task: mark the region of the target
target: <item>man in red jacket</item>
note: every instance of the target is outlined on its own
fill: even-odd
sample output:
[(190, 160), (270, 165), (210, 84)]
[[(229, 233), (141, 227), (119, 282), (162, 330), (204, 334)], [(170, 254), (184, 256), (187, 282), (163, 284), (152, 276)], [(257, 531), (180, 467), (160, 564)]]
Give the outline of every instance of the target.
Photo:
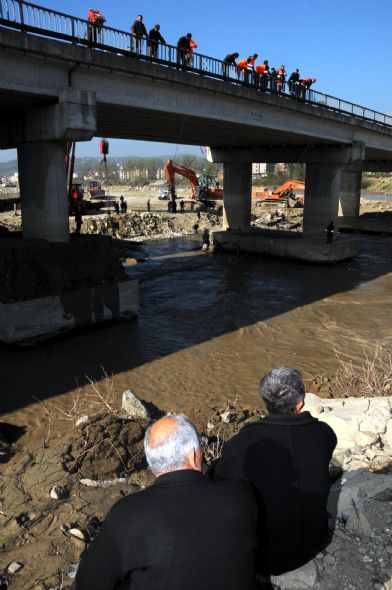
[(337, 441), (335, 433), (328, 425), (313, 418), (309, 412), (300, 412), (304, 405), (305, 390), (301, 375), (298, 370), (287, 367), (275, 368), (261, 380), (259, 390), (270, 414), (260, 421), (248, 424), (224, 446), (222, 456), (212, 473), (213, 478), (219, 480), (241, 480), (250, 482), (255, 490), (259, 512), (258, 534), (260, 543), (257, 567), (260, 573), (266, 575), (278, 575), (299, 567), (314, 557), (326, 544), (328, 537), (327, 500), (330, 488), (329, 465)]

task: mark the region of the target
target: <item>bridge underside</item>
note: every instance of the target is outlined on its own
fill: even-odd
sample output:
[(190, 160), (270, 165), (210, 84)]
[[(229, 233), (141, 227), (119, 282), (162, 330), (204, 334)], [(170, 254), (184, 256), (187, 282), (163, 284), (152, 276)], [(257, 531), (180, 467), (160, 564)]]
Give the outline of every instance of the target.
[[(0, 41), (0, 68), (3, 75), (0, 79), (0, 148), (18, 147), (24, 235), (56, 241), (68, 240), (65, 171), (64, 160), (66, 143), (70, 141), (87, 141), (96, 136), (210, 146), (212, 161), (225, 163), (225, 226), (233, 230), (245, 230), (250, 223), (251, 162), (303, 162), (307, 163), (304, 231), (324, 239), (325, 225), (337, 219), (339, 203), (346, 216), (358, 214), (360, 175), (363, 170), (392, 170), (392, 128), (333, 110), (295, 100), (290, 97), (263, 93), (254, 89), (126, 57), (2, 29)], [(34, 190), (38, 178), (41, 190)]]

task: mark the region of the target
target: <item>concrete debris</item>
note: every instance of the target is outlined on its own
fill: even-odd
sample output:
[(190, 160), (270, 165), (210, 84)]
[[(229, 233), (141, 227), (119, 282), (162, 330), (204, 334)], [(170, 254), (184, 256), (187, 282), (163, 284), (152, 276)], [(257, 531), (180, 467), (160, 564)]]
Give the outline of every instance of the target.
[(95, 480), (88, 478), (83, 478), (79, 480), (81, 484), (89, 487), (102, 488), (107, 488), (120, 484), (126, 484), (128, 479), (124, 478), (118, 478), (111, 480)]
[(70, 529), (69, 528), (68, 534), (77, 539), (86, 542), (87, 540), (86, 534), (80, 529), (75, 527)]
[(23, 568), (23, 564), (20, 562), (14, 561), (8, 566), (7, 571), (8, 573), (13, 574), (17, 573), (18, 572)]
[(228, 411), (226, 411), (220, 415), (221, 421), (227, 424), (229, 424), (235, 416), (235, 413)]
[(67, 569), (67, 575), (70, 579), (74, 579), (76, 578), (77, 570), (78, 572), (79, 563), (73, 563), (75, 564), (70, 564)]
[(51, 488), (50, 493), (50, 497), (56, 500), (59, 500), (64, 499), (68, 496), (68, 492), (67, 488), (59, 486), (56, 485)]
[(81, 426), (85, 424), (89, 421), (89, 419), (88, 415), (83, 415), (79, 417), (75, 424), (77, 427)]
[(298, 569), (279, 576), (272, 576), (271, 581), (282, 590), (313, 590), (319, 579), (319, 573), (317, 564), (315, 560), (313, 560)]
[(129, 390), (126, 390), (122, 395), (122, 404), (121, 408), (126, 414), (128, 418), (139, 419), (149, 419), (149, 414), (147, 409), (137, 397)]

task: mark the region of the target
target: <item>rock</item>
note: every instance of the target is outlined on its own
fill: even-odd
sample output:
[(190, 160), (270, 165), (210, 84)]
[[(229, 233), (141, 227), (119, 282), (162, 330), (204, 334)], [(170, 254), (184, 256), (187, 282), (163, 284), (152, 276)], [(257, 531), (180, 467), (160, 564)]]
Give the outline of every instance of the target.
[(392, 474), (374, 474), (363, 469), (356, 471), (344, 473), (344, 478), (332, 486), (331, 491), (335, 491), (339, 492), (337, 508), (337, 514), (340, 518), (342, 513), (348, 510), (353, 510), (354, 506), (358, 504), (358, 499), (368, 497), (375, 498), (382, 497), (378, 494), (388, 494), (390, 489), (392, 489)]
[(77, 420), (75, 425), (78, 427), (79, 426), (86, 424), (89, 420), (89, 419), (88, 415), (83, 415), (81, 416), (80, 416), (78, 420)]
[(147, 410), (140, 400), (129, 390), (126, 390), (122, 395), (122, 410), (126, 413), (129, 418), (133, 418), (145, 420), (149, 419), (149, 414)]
[(353, 437), (355, 444), (359, 446), (360, 447), (366, 447), (370, 446), (374, 444), (378, 441), (379, 437), (379, 435), (371, 432), (360, 431), (356, 431), (358, 432), (355, 432)]
[(50, 497), (56, 500), (58, 500), (65, 499), (68, 495), (68, 491), (66, 487), (58, 486), (54, 486), (50, 491)]
[(208, 422), (207, 425), (207, 429), (210, 430), (214, 429), (214, 424), (210, 422)]
[(219, 415), (222, 421), (223, 422), (227, 424), (230, 423), (235, 416), (235, 413), (228, 411), (227, 411)]
[(316, 562), (313, 560), (296, 570), (292, 571), (279, 576), (271, 576), (271, 582), (276, 585), (282, 590), (313, 590), (319, 578), (319, 574)]
[(118, 478), (111, 480), (95, 480), (87, 478), (82, 478), (81, 480), (80, 478), (80, 483), (87, 486), (92, 487), (104, 488), (108, 488), (119, 484), (126, 484), (128, 479), (124, 478)]
[(335, 558), (332, 554), (328, 553), (327, 553), (324, 558), (323, 561), (325, 565), (330, 566), (334, 566), (336, 562)]
[(391, 418), (388, 422), (385, 434), (382, 435), (382, 440), (384, 444), (392, 449), (392, 420)]
[(75, 527), (76, 528), (73, 528), (69, 529), (68, 533), (73, 537), (82, 541), (86, 542), (86, 536), (84, 532), (80, 529)]
[(373, 561), (373, 560), (370, 556), (366, 555), (363, 558), (363, 562), (368, 563), (374, 562)]
[(8, 566), (7, 571), (9, 573), (14, 574), (21, 570), (23, 568), (23, 564), (20, 562), (14, 561)]
[(74, 579), (76, 576), (78, 569), (79, 563), (73, 563), (75, 564), (70, 564), (67, 569), (67, 574), (70, 579)]

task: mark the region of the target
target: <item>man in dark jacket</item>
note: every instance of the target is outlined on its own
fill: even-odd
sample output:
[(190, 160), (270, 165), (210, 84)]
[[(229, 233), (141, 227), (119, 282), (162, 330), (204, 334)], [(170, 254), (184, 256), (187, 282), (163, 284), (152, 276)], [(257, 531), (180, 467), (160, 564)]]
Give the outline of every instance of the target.
[(151, 57), (156, 57), (158, 52), (158, 43), (167, 44), (160, 32), (160, 25), (156, 24), (153, 29), (149, 30), (148, 41), (149, 51)]
[(188, 33), (187, 35), (180, 37), (177, 43), (177, 63), (183, 65), (187, 65), (189, 61), (189, 58), (191, 54), (191, 44), (190, 42), (192, 38), (192, 34)]
[(289, 89), (290, 93), (294, 95), (294, 94), (297, 95), (298, 93), (298, 86), (300, 78), (300, 75), (299, 70), (297, 67), (291, 74), (288, 81)]
[(297, 370), (286, 367), (281, 367), (271, 371), (260, 381), (260, 392), (270, 414), (260, 421), (248, 424), (224, 446), (222, 456), (211, 476), (218, 480), (243, 480), (252, 483), (257, 497), (259, 512), (258, 534), (260, 543), (257, 567), (261, 574), (278, 575), (297, 568), (311, 559), (325, 546), (328, 536), (328, 525), (326, 505), (330, 487), (329, 474), (329, 463), (337, 441), (335, 434), (329, 426), (312, 417), (309, 412), (300, 412), (304, 404), (305, 391), (301, 376)]
[(145, 438), (145, 451), (148, 464), (156, 476), (156, 482), (146, 490), (132, 494), (118, 501), (110, 511), (99, 534), (82, 558), (76, 578), (76, 590), (215, 590), (256, 590), (255, 569), (257, 507), (251, 487), (242, 482), (214, 482), (202, 474), (202, 454), (196, 429), (185, 416), (172, 414), (160, 419), (147, 430)]
[(143, 16), (139, 14), (137, 18), (134, 22), (131, 28), (131, 33), (133, 40), (133, 50), (137, 53), (141, 53), (142, 41), (143, 36), (147, 39), (148, 36), (146, 28), (143, 22)]
[(237, 58), (238, 60), (239, 54), (240, 53), (236, 52), (231, 54), (226, 55), (226, 56), (223, 61), (223, 70), (222, 72), (224, 76), (226, 76), (230, 75), (230, 72), (233, 67), (235, 72), (236, 60)]

